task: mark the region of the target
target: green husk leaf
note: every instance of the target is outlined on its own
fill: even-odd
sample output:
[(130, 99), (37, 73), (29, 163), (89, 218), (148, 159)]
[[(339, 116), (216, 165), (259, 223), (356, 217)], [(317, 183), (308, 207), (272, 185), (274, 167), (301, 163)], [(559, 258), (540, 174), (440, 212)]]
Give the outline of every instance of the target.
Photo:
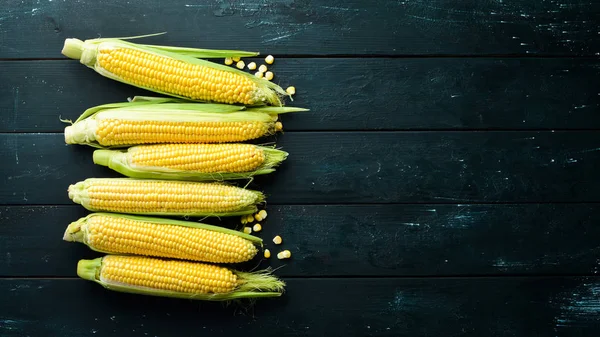
[(142, 46), (178, 54), (198, 58), (216, 58), (239, 57), (253, 57), (261, 54), (258, 52), (254, 52), (235, 50), (221, 50), (203, 49), (193, 48), (179, 47), (158, 45), (140, 44)]
[(129, 164), (127, 153), (135, 148), (130, 148), (126, 150), (95, 150), (93, 154), (93, 160), (95, 164), (106, 166), (130, 178), (151, 179), (185, 180), (196, 181), (217, 181), (237, 179), (248, 179), (254, 176), (267, 174), (275, 171), (275, 167), (277, 166), (287, 158), (288, 153), (277, 149), (261, 146), (258, 147), (265, 153), (265, 161), (255, 171), (234, 173), (230, 172), (207, 173), (190, 171), (175, 170), (167, 168), (153, 167), (135, 167)]
[(79, 260), (77, 268), (77, 275), (83, 279), (95, 282), (110, 290), (121, 292), (144, 295), (207, 301), (227, 301), (245, 298), (255, 298), (280, 297), (286, 284), (271, 274), (269, 270), (265, 270), (251, 273), (233, 271), (243, 283), (233, 291), (229, 293), (217, 294), (194, 294), (131, 286), (124, 284), (120, 284), (112, 283), (101, 280), (102, 257), (91, 260)]

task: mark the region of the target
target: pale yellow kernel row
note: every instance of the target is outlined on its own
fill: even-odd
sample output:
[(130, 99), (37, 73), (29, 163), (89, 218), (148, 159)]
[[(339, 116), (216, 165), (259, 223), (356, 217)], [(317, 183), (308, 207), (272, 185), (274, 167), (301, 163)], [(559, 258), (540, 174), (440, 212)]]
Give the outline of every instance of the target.
[(241, 172), (249, 172), (257, 169), (264, 162), (265, 158), (264, 152), (259, 148), (250, 144), (163, 144), (165, 145), (142, 146), (138, 146), (130, 150), (130, 163), (138, 167), (162, 167), (172, 169), (207, 173), (228, 172), (234, 173)]
[(272, 126), (268, 123), (256, 121), (240, 122), (190, 122), (168, 121), (141, 121), (114, 119), (105, 118), (97, 121), (96, 137), (99, 144), (107, 146), (114, 145), (163, 143), (221, 143), (242, 141), (259, 138), (270, 133)]
[(130, 286), (188, 293), (225, 293), (232, 292), (237, 286), (237, 276), (226, 268), (202, 263), (176, 260), (166, 260), (137, 256), (130, 256), (108, 255), (103, 258), (100, 277), (104, 282), (115, 282)]
[(87, 219), (87, 243), (93, 248), (104, 252), (153, 256), (219, 263), (235, 263), (248, 261), (256, 255), (257, 249), (251, 242), (235, 235), (182, 226), (158, 224), (111, 216), (98, 215)]
[(239, 103), (251, 105), (256, 103), (257, 87), (254, 82), (242, 75), (201, 65), (188, 63), (167, 57), (131, 48), (112, 48), (100, 50), (97, 59), (97, 65), (125, 81), (134, 85), (151, 88), (151, 90), (167, 92), (195, 100), (202, 100), (232, 104)]

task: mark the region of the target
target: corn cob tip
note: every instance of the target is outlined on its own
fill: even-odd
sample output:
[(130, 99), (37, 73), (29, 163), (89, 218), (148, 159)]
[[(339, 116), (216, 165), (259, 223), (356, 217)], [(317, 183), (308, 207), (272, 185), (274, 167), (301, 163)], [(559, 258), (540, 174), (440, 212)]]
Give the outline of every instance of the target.
[(65, 141), (68, 144), (81, 144), (88, 143), (96, 141), (95, 131), (97, 128), (97, 123), (95, 119), (91, 118), (88, 118), (83, 120), (66, 127), (64, 131)]
[(78, 39), (74, 38), (67, 38), (69, 39), (65, 39), (64, 45), (62, 50), (61, 53), (65, 56), (70, 58), (79, 60), (81, 57), (83, 53), (85, 43), (82, 41)]
[(84, 237), (84, 233), (82, 230), (81, 226), (82, 226), (85, 219), (86, 218), (83, 218), (68, 225), (66, 230), (65, 231), (63, 238), (64, 241), (73, 242), (83, 242)]
[(70, 199), (74, 202), (78, 204), (82, 204), (88, 200), (90, 199), (86, 196), (87, 192), (87, 191), (84, 185), (84, 182), (78, 182), (75, 184), (73, 184), (69, 186), (68, 191), (68, 195)]

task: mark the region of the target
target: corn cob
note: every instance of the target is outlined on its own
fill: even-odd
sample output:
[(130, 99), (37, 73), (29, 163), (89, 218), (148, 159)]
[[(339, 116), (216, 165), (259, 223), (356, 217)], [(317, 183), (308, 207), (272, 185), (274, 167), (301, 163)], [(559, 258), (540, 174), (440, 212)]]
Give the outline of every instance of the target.
[(258, 204), (264, 201), (264, 195), (260, 192), (218, 183), (207, 183), (166, 180), (151, 180), (123, 178), (90, 178), (69, 186), (68, 193), (70, 199), (91, 211), (154, 215), (207, 216), (232, 216), (256, 213)]
[(116, 150), (96, 150), (93, 154), (94, 163), (106, 166), (128, 177), (135, 178), (142, 178), (188, 180), (198, 181), (236, 179), (249, 178), (256, 175), (267, 174), (274, 171), (276, 166), (286, 159), (288, 153), (276, 149), (249, 144), (236, 144), (165, 144), (133, 146), (124, 151)]
[(84, 40), (70, 38), (65, 40), (62, 54), (70, 58), (76, 59), (105, 77), (162, 94), (198, 101), (251, 105), (263, 104), (282, 105), (280, 97), (288, 94), (277, 85), (234, 68), (197, 58), (205, 58), (239, 56), (255, 56), (259, 53), (252, 52), (200, 49), (138, 44), (115, 38), (107, 38)]
[(93, 213), (72, 223), (67, 227), (63, 239), (67, 241), (84, 243), (93, 250), (110, 254), (131, 254), (217, 263), (238, 263), (247, 261), (253, 258), (258, 252), (256, 245), (262, 245), (260, 238), (225, 228), (192, 222), (157, 218), (105, 213)]
[(92, 260), (80, 260), (77, 267), (77, 275), (84, 279), (96, 282), (108, 289), (123, 292), (147, 295), (213, 301), (223, 301), (244, 298), (273, 297), (281, 296), (285, 283), (274, 276), (267, 270), (251, 273), (241, 272), (214, 265), (195, 262), (162, 259), (137, 256), (108, 255)]
[(246, 141), (269, 135), (281, 130), (281, 123), (277, 122), (277, 114), (296, 111), (304, 111), (305, 109), (281, 107), (271, 107), (249, 108), (219, 104), (182, 103), (177, 100), (166, 99), (123, 103), (117, 103), (94, 107), (85, 111), (74, 124), (65, 128), (65, 140), (67, 144), (85, 144), (97, 147), (122, 147), (131, 145), (161, 143), (217, 143)]

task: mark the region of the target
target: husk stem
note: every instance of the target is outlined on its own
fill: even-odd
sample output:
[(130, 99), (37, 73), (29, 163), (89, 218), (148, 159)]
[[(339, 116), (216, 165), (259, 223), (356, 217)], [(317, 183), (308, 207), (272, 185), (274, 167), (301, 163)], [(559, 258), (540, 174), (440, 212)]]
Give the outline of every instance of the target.
[(81, 63), (93, 69), (100, 74), (111, 79), (151, 91), (175, 97), (186, 99), (192, 99), (189, 97), (183, 96), (173, 93), (159, 90), (142, 85), (138, 85), (128, 82), (108, 71), (107, 71), (97, 64), (97, 58), (98, 48), (103, 44), (115, 48), (125, 48), (134, 49), (164, 57), (167, 57), (191, 64), (199, 65), (223, 71), (235, 73), (245, 77), (254, 83), (265, 97), (266, 102), (257, 102), (256, 105), (270, 104), (280, 106), (284, 104), (280, 98), (286, 96), (291, 97), (285, 90), (278, 85), (274, 83), (245, 72), (235, 68), (200, 59), (200, 58), (231, 57), (243, 55), (255, 56), (259, 53), (252, 52), (221, 50), (213, 50), (190, 48), (138, 44), (115, 38), (110, 38), (94, 39), (82, 41), (78, 39), (69, 38), (65, 40), (62, 52), (67, 57), (80, 60)]
[(217, 172), (209, 173), (189, 171), (177, 170), (161, 167), (143, 167), (130, 164), (129, 153), (134, 147), (128, 149), (124, 151), (118, 150), (95, 150), (93, 153), (93, 162), (98, 165), (106, 166), (130, 178), (149, 179), (184, 180), (195, 181), (219, 181), (241, 179), (248, 179), (254, 176), (268, 174), (275, 171), (275, 167), (277, 166), (287, 158), (288, 153), (277, 149), (259, 146), (265, 155), (265, 160), (256, 170), (247, 172)]
[(164, 297), (209, 301), (227, 301), (246, 298), (257, 298), (280, 297), (286, 284), (274, 276), (267, 270), (250, 273), (239, 272), (231, 270), (238, 276), (240, 284), (233, 292), (217, 294), (187, 293), (161, 290), (113, 283), (102, 280), (102, 257), (91, 260), (79, 260), (77, 267), (77, 275), (83, 279), (95, 282), (110, 290), (127, 293)]

